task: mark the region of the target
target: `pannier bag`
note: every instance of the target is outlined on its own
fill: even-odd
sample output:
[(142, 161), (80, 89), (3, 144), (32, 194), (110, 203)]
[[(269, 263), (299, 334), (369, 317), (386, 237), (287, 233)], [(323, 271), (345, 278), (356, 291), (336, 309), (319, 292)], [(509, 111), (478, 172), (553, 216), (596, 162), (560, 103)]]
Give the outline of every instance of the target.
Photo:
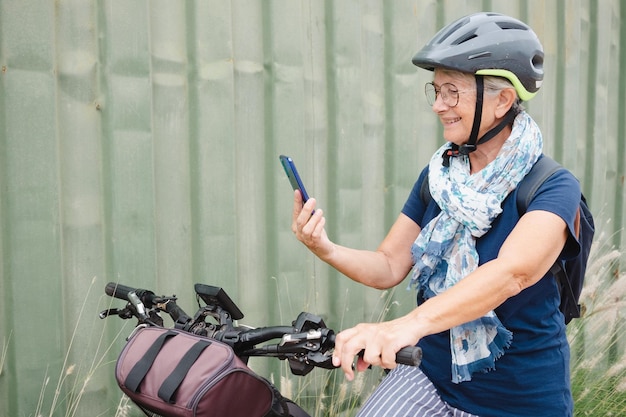
[(145, 327), (137, 330), (131, 337), (119, 356), (116, 367), (116, 379), (123, 392), (149, 416), (178, 417), (258, 417), (284, 414), (273, 412), (272, 408), (281, 410), (285, 406), (279, 393), (268, 381), (257, 375), (240, 360), (229, 346), (218, 341), (177, 330), (154, 327)]

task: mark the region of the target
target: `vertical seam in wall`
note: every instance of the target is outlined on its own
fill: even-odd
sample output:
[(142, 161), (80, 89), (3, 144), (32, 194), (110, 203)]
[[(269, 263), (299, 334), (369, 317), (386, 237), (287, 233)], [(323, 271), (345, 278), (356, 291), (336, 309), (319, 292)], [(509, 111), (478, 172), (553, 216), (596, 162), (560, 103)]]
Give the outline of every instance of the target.
[[(566, 114), (565, 113), (565, 48), (557, 48), (556, 53), (556, 61), (555, 81), (556, 87), (555, 96), (554, 115), (555, 119), (554, 156), (555, 160), (563, 161), (564, 153), (565, 139), (564, 135)], [(564, 0), (559, 0), (556, 5), (557, 11), (557, 16), (558, 24), (556, 25), (557, 45), (564, 45), (565, 37), (565, 7)]]
[(71, 337), (74, 326), (73, 320), (76, 319), (69, 312), (72, 307), (62, 301), (68, 294), (65, 273), (66, 255), (64, 234), (65, 236), (64, 219), (64, 189), (62, 167), (62, 140), (59, 123), (60, 105), (60, 92), (59, 73), (58, 42), (59, 38), (58, 33), (60, 22), (59, 14), (60, 5), (55, 2), (52, 8), (53, 12), (53, 24), (51, 45), (53, 50), (51, 54), (52, 60), (52, 83), (54, 86), (54, 129), (55, 153), (54, 157), (55, 163), (55, 182), (57, 190), (55, 203), (58, 217), (54, 226), (57, 230), (56, 244), (58, 244), (59, 261), (58, 265), (60, 277), (61, 293), (62, 302), (59, 309), (62, 316), (61, 325), (61, 329), (62, 341), (61, 339), (62, 350), (66, 350), (66, 341)]
[(202, 230), (200, 223), (201, 216), (200, 209), (200, 196), (205, 190), (200, 189), (201, 181), (201, 155), (199, 142), (202, 136), (199, 132), (199, 125), (198, 121), (200, 113), (199, 108), (198, 88), (199, 84), (197, 55), (198, 56), (196, 37), (197, 37), (197, 16), (193, 7), (194, 3), (187, 1), (184, 5), (185, 9), (187, 54), (187, 95), (189, 116), (188, 120), (189, 166), (188, 174), (190, 183), (189, 191), (190, 207), (190, 223), (191, 263), (190, 267), (192, 279), (196, 282), (200, 282), (200, 271), (197, 260), (202, 258), (201, 248)]
[[(7, 145), (6, 114), (6, 93), (4, 87), (6, 81), (7, 73), (11, 70), (3, 59), (4, 53), (3, 18), (7, 17), (0, 14), (0, 195), (4, 196), (0, 200), (0, 279), (2, 283), (3, 290), (0, 294), (2, 301), (0, 309), (5, 325), (3, 327), (4, 333), (0, 349), (6, 347), (6, 355), (4, 364), (4, 369), (0, 369), (4, 378), (4, 383), (8, 388), (7, 392), (3, 395), (3, 399), (18, 398), (17, 385), (9, 382), (9, 375), (16, 375), (15, 362), (15, 344), (8, 335), (12, 333), (11, 324), (15, 323), (12, 306), (12, 299), (9, 295), (9, 285), (15, 281), (9, 278), (11, 274), (8, 252), (8, 246), (11, 226), (6, 215), (8, 211), (7, 190), (8, 192)], [(17, 415), (15, 401), (8, 401), (8, 410), (11, 415)]]
[(587, 99), (586, 107), (586, 111), (588, 119), (585, 134), (585, 149), (593, 152), (584, 152), (585, 162), (583, 185), (588, 199), (593, 199), (593, 187), (587, 186), (592, 182), (594, 170), (594, 157), (593, 146), (595, 142), (596, 106), (596, 102), (597, 98), (596, 93), (597, 67), (598, 33), (598, 4), (592, 0), (589, 4), (589, 52), (587, 86), (587, 91), (586, 95)]
[[(274, 173), (278, 164), (278, 157), (276, 153), (275, 129), (273, 117), (276, 113), (274, 87), (275, 76), (273, 38), (271, 19), (273, 2), (263, 2), (261, 6), (261, 14), (262, 42), (264, 65), (264, 84), (263, 88), (264, 116), (264, 141), (266, 145), (264, 159), (264, 172), (266, 176), (261, 183), (266, 187), (265, 210), (265, 224), (270, 225), (275, 224), (275, 215), (278, 211), (276, 205), (276, 185)], [(268, 242), (273, 242), (265, 247), (266, 268), (264, 279), (268, 279), (270, 265), (274, 264), (273, 260), (278, 258), (278, 227), (267, 227)], [(277, 303), (268, 303), (269, 317), (277, 317)]]
[(392, 226), (398, 211), (394, 204), (396, 200), (397, 180), (395, 173), (393, 162), (395, 160), (396, 146), (396, 132), (393, 120), (395, 111), (394, 102), (394, 85), (393, 81), (396, 69), (391, 52), (394, 39), (391, 35), (392, 19), (393, 14), (390, 10), (396, 3), (389, 2), (383, 5), (383, 45), (384, 97), (384, 112), (385, 116), (383, 137), (385, 150), (383, 158), (384, 164), (384, 197), (385, 201), (384, 206), (384, 226), (387, 231)]
[(98, 36), (98, 52), (99, 72), (98, 76), (99, 84), (98, 97), (101, 102), (100, 119), (101, 163), (102, 189), (103, 231), (102, 235), (104, 252), (103, 259), (103, 271), (108, 281), (117, 281), (117, 277), (110, 276), (114, 270), (113, 243), (113, 200), (112, 177), (112, 149), (110, 112), (108, 108), (112, 103), (108, 96), (110, 89), (107, 76), (110, 72), (106, 47), (101, 46), (107, 44), (107, 31), (105, 4), (97, 1), (98, 12), (97, 27), (98, 33), (103, 33), (102, 38)]
[(154, 124), (154, 115), (155, 111), (154, 100), (154, 84), (153, 61), (153, 55), (152, 51), (153, 47), (152, 38), (152, 7), (159, 7), (154, 3), (146, 2), (146, 13), (148, 17), (147, 22), (148, 42), (148, 54), (149, 60), (148, 64), (149, 70), (148, 74), (148, 79), (150, 83), (150, 129), (151, 147), (150, 145), (151, 159), (152, 199), (153, 213), (152, 217), (153, 225), (152, 229), (153, 255), (154, 253), (153, 261), (154, 263), (153, 268), (155, 275), (155, 281), (158, 287), (160, 273), (159, 262), (159, 246), (158, 242), (159, 226), (158, 221), (159, 217), (158, 212), (157, 189), (158, 185), (156, 179), (156, 172), (157, 168), (156, 163), (156, 154), (154, 138), (155, 127)]
[[(616, 168), (617, 174), (616, 184), (618, 188), (616, 191), (616, 199), (614, 212), (615, 218), (614, 230), (616, 231), (614, 237), (614, 245), (617, 247), (624, 247), (622, 240), (624, 225), (624, 200), (626, 197), (624, 191), (624, 184), (626, 172), (626, 117), (617, 117), (617, 150), (616, 154), (617, 160)], [(619, 20), (620, 24), (619, 39), (619, 68), (623, 70), (626, 66), (626, 6), (624, 2), (619, 2)], [(617, 114), (622, 115), (626, 114), (626, 76), (618, 77), (618, 109)]]
[[(337, 140), (337, 129), (336, 110), (337, 106), (334, 47), (335, 39), (333, 4), (332, 0), (326, 0), (324, 4), (324, 15), (326, 24), (325, 28), (326, 34), (325, 42), (327, 91), (326, 97), (327, 103), (328, 136), (327, 141), (328, 145), (327, 149), (327, 193), (329, 212), (328, 218), (339, 219), (338, 202), (339, 197), (337, 187), (338, 164), (337, 151), (338, 147)], [(338, 294), (341, 280), (337, 271), (331, 268), (329, 271), (328, 292), (332, 294)], [(330, 236), (337, 236), (338, 227), (337, 222), (332, 222), (326, 226)], [(329, 313), (335, 315), (335, 317), (341, 317), (341, 311), (339, 311), (337, 306), (333, 304)]]

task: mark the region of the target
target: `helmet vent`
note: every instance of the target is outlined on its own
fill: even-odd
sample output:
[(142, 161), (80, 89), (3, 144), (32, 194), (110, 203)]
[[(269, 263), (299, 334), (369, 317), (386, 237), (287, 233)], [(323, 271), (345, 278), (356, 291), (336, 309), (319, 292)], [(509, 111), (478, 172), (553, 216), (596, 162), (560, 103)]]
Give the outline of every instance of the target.
[(459, 45), (464, 43), (468, 41), (477, 37), (477, 35), (473, 32), (469, 33), (464, 35), (465, 36), (460, 37), (453, 42), (451, 43), (454, 45)]
[(469, 55), (467, 59), (470, 60), (474, 59), (491, 57), (492, 55), (492, 53), (488, 51), (484, 51), (475, 54)]
[(503, 21), (499, 22), (495, 22), (501, 29), (505, 30), (512, 29), (521, 30), (525, 31), (529, 29), (527, 27), (517, 23), (509, 21)]
[(455, 25), (452, 27), (447, 29), (447, 30), (440, 32), (440, 34), (435, 36), (435, 38), (433, 38), (432, 42), (436, 44), (439, 43), (443, 43), (447, 38), (453, 34), (458, 30), (469, 22), (469, 18), (464, 18)]

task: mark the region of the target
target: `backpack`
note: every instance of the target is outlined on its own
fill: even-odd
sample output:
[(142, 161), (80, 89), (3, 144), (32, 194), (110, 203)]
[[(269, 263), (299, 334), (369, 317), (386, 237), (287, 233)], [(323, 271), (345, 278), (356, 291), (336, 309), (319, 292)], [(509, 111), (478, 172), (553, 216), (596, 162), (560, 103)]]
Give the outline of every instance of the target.
[(241, 417), (286, 417), (297, 407), (282, 397), (276, 388), (268, 381), (257, 375), (236, 356), (230, 346), (219, 341), (178, 330), (156, 327), (137, 328), (119, 356), (116, 366), (116, 379), (121, 389), (146, 415), (166, 417), (220, 417), (224, 416)]
[[(550, 270), (559, 283), (560, 297), (560, 309), (567, 325), (572, 319), (581, 317), (581, 308), (579, 300), (583, 285), (587, 263), (595, 230), (594, 221), (584, 196), (581, 194), (578, 211), (575, 222), (575, 229), (580, 247), (580, 252), (574, 258), (566, 260), (557, 260)], [(536, 192), (547, 179), (558, 171), (564, 168), (550, 157), (543, 155), (535, 164), (523, 180), (519, 182), (516, 203), (520, 217), (525, 213)], [(420, 198), (426, 206), (432, 201), (429, 188), (428, 175), (423, 182), (420, 191)]]

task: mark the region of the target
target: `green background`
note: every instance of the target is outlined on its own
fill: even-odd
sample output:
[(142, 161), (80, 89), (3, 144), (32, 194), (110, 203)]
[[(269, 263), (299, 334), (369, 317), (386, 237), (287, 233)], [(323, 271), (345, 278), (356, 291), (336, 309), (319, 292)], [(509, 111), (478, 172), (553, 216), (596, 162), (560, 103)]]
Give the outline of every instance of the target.
[[(179, 296), (183, 307), (194, 308), (193, 282), (222, 285), (247, 316), (242, 322), (255, 326), (290, 323), (302, 309), (321, 314), (336, 329), (379, 318), (382, 292), (360, 287), (313, 258), (290, 232), (292, 191), (277, 158), (282, 153), (293, 156), (308, 189), (326, 213), (328, 234), (339, 244), (368, 249), (375, 248), (397, 216), (419, 172), (442, 141), (438, 124), (423, 96), (423, 86), (432, 75), (411, 65), (411, 57), (441, 26), (467, 13), (491, 9), (529, 22), (544, 44), (546, 77), (540, 93), (527, 107), (544, 132), (545, 151), (578, 175), (607, 244), (624, 248), (626, 81), (620, 74), (626, 65), (626, 5), (620, 1), (599, 1), (271, 0), (140, 0), (0, 0), (0, 345), (5, 351), (0, 377), (0, 416), (46, 415), (113, 416), (120, 396), (113, 377), (114, 361), (132, 324), (121, 330), (120, 320), (97, 320), (97, 313), (112, 303), (102, 290), (109, 280)], [(415, 295), (400, 285), (386, 313), (390, 317), (412, 309)], [(67, 399), (88, 375), (89, 381), (76, 410)], [(262, 360), (254, 366), (262, 373), (275, 372), (273, 366)], [(65, 381), (56, 400), (54, 394), (58, 381)]]

